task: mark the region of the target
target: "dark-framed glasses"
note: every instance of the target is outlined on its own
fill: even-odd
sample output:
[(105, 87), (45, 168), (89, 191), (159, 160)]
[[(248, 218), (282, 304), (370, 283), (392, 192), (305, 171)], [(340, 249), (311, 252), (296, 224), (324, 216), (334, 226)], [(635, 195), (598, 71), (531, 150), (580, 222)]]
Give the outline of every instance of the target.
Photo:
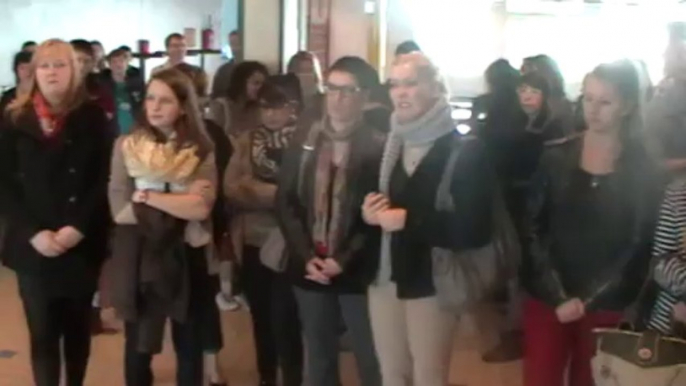
[(346, 97), (350, 97), (361, 92), (362, 90), (360, 87), (347, 85), (346, 86), (338, 85), (328, 83), (324, 86), (324, 90), (326, 94), (334, 94), (341, 95)]

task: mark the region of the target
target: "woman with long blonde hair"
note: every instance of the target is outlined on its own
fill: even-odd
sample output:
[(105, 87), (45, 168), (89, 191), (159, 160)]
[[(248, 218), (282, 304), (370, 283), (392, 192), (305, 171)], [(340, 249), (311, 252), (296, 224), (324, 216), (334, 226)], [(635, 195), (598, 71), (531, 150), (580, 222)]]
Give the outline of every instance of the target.
[(153, 355), (161, 351), (166, 319), (172, 321), (172, 335), (177, 355), (177, 386), (195, 386), (203, 384), (203, 309), (215, 296), (209, 284), (207, 254), (213, 238), (210, 216), (216, 196), (217, 175), (212, 143), (207, 136), (198, 106), (197, 96), (190, 79), (180, 71), (172, 68), (155, 74), (147, 85), (142, 122), (133, 128), (132, 133), (119, 138), (114, 147), (109, 188), (109, 201), (116, 227), (113, 237), (113, 253), (112, 301), (116, 311), (126, 322), (125, 368), (126, 386), (150, 386), (153, 382), (151, 363)]
[(640, 88), (636, 71), (631, 61), (624, 60), (597, 66), (585, 80), (583, 90), (583, 107), (586, 130), (581, 136), (562, 141), (545, 149), (531, 183), (524, 263), (522, 269), (522, 284), (528, 295), (524, 303), (524, 383), (528, 386), (589, 386), (594, 385), (591, 366), (594, 349), (593, 328), (615, 327), (622, 319), (624, 310), (635, 301), (650, 264), (650, 245), (659, 204), (660, 188), (659, 177), (641, 139)]
[(4, 256), (6, 264), (16, 272), (30, 336), (33, 373), (37, 386), (57, 386), (60, 382), (60, 372), (63, 364), (66, 370), (66, 386), (82, 385), (90, 352), (91, 299), (96, 288), (99, 261), (105, 254), (108, 221), (106, 191), (110, 151), (113, 140), (106, 129), (108, 124), (104, 111), (89, 100), (79, 75), (79, 67), (73, 48), (64, 41), (53, 39), (43, 43), (37, 48), (31, 63), (30, 92), (21, 95), (9, 106), (0, 136), (0, 214), (8, 219)]

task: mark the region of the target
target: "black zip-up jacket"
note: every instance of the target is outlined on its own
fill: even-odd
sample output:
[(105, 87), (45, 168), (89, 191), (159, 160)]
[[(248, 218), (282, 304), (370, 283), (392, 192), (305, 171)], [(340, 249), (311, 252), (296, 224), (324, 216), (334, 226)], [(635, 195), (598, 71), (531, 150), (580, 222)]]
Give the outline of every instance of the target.
[(574, 297), (586, 302), (589, 310), (621, 311), (635, 300), (647, 273), (650, 260), (650, 247), (660, 199), (660, 181), (644, 152), (625, 148), (615, 173), (603, 176), (593, 176), (579, 168), (582, 139), (576, 138), (545, 150), (538, 170), (533, 178), (529, 201), (524, 259), (522, 270), (524, 286), (531, 296), (554, 307)]

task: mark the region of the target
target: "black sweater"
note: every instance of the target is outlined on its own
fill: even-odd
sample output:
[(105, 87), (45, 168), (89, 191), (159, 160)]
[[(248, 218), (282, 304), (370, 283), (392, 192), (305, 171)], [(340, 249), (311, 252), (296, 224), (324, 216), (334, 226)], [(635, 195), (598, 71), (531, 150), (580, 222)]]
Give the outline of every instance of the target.
[(392, 280), (397, 284), (398, 298), (409, 299), (433, 296), (436, 292), (433, 285), (431, 247), (449, 248), (456, 251), (480, 248), (490, 241), (491, 233), (493, 179), (491, 166), (482, 143), (477, 140), (463, 142), (452, 181), (451, 192), (455, 206), (455, 213), (437, 212), (435, 208), (437, 190), (457, 134), (449, 134), (438, 139), (412, 175), (408, 177), (403, 168), (402, 161), (398, 161), (391, 179), (390, 190), (392, 206), (405, 209), (407, 213), (405, 229), (392, 235), (391, 248)]

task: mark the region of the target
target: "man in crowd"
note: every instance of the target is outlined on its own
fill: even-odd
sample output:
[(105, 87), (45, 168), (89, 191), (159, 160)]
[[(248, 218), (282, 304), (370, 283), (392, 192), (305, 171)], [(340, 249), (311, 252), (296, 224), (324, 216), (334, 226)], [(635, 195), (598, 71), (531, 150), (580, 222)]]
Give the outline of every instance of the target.
[(184, 36), (178, 33), (171, 33), (165, 40), (165, 47), (167, 51), (168, 58), (167, 62), (159, 66), (155, 67), (152, 71), (153, 74), (162, 70), (170, 68), (184, 62), (187, 52), (187, 44)]
[(96, 62), (94, 50), (90, 42), (82, 39), (77, 39), (70, 42), (75, 51), (81, 70), (81, 74), (84, 79), (84, 83), (92, 99), (102, 107), (109, 119), (113, 119), (115, 112), (114, 101), (112, 96), (106, 88), (102, 87), (99, 77), (94, 71)]
[(124, 52), (126, 56), (127, 72), (127, 77), (140, 77), (142, 80), (143, 78), (140, 71), (137, 67), (131, 65), (133, 58), (133, 53), (132, 48), (126, 45), (122, 45), (116, 50), (120, 50)]
[(214, 77), (211, 94), (212, 98), (217, 98), (222, 96), (226, 96), (229, 86), (231, 75), (236, 65), (242, 61), (243, 53), (242, 41), (241, 36), (238, 31), (232, 31), (229, 35), (229, 43), (232, 54), (232, 57), (230, 61), (222, 65), (217, 71)]
[(115, 110), (118, 131), (118, 135), (128, 134), (135, 121), (135, 118), (141, 109), (145, 86), (139, 72), (130, 71), (128, 64), (129, 61), (127, 52), (121, 48), (113, 51), (106, 57), (110, 67), (102, 71), (101, 76), (102, 85), (114, 96), (116, 111)]

